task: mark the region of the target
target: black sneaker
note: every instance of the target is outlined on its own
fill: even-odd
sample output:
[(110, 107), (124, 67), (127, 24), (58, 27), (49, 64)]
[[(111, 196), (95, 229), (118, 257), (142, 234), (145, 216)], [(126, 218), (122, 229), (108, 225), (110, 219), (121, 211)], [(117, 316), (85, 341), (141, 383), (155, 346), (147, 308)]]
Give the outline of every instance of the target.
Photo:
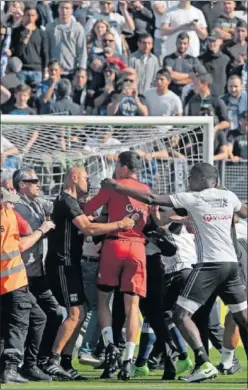
[(118, 380), (127, 381), (130, 379), (131, 375), (132, 364), (132, 360), (130, 359), (131, 360), (124, 361), (120, 371), (117, 376)]
[(1, 381), (2, 383), (7, 384), (20, 383), (24, 384), (29, 382), (28, 379), (25, 378), (20, 375), (17, 371), (17, 367), (15, 368), (6, 368), (3, 373)]
[(113, 344), (109, 344), (106, 349), (105, 354), (105, 367), (103, 372), (100, 377), (102, 379), (110, 379), (114, 377), (114, 374), (115, 372), (118, 368), (118, 360), (120, 356), (120, 353), (118, 348)]
[(233, 361), (233, 363), (231, 367), (227, 369), (225, 369), (223, 363), (221, 363), (218, 365), (216, 367), (220, 373), (220, 374), (225, 375), (232, 375), (238, 372), (240, 372), (242, 371), (242, 367), (238, 359), (236, 358), (234, 358)]
[(69, 376), (70, 374), (70, 380), (75, 381), (87, 381), (88, 379), (88, 378), (83, 376), (76, 370), (72, 368), (68, 370), (65, 370), (65, 371)]
[(61, 381), (71, 380), (71, 376), (60, 366), (59, 362), (55, 360), (53, 363), (49, 363), (45, 366), (43, 367), (43, 371), (47, 374), (51, 376), (54, 380), (63, 380)]
[(31, 381), (39, 381), (50, 382), (52, 381), (52, 377), (47, 374), (44, 373), (41, 369), (36, 366), (33, 367), (27, 368), (25, 368), (25, 367), (21, 369), (21, 373), (23, 377)]

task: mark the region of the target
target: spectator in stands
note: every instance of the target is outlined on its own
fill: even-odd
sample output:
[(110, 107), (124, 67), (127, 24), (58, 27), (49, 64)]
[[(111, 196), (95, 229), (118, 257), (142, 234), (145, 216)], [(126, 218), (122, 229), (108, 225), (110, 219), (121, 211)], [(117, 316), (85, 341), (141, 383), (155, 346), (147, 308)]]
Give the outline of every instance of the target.
[(4, 102), (1, 98), (1, 110), (3, 114), (7, 112), (8, 112), (9, 108), (13, 106), (15, 102), (15, 98), (14, 95), (16, 87), (20, 85), (21, 83), (20, 79), (16, 75), (21, 71), (22, 67), (22, 63), (20, 59), (16, 57), (11, 57), (8, 62), (8, 65), (6, 70), (6, 74), (5, 76), (1, 78), (1, 85), (9, 91), (11, 95), (7, 102)]
[(108, 21), (111, 27), (111, 31), (115, 34), (114, 29), (120, 36), (123, 31), (133, 33), (135, 29), (134, 21), (128, 10), (127, 4), (127, 0), (119, 0), (119, 7), (121, 14), (114, 12), (114, 0), (100, 0), (100, 14), (88, 20), (85, 28), (87, 36), (90, 33), (95, 23), (99, 19), (103, 19)]
[(205, 67), (208, 73), (212, 75), (213, 80), (212, 89), (212, 93), (216, 96), (220, 96), (224, 94), (227, 80), (227, 68), (230, 60), (228, 56), (222, 53), (221, 47), (223, 40), (219, 38), (216, 34), (212, 34), (212, 35), (208, 37), (208, 48), (205, 53), (200, 56), (199, 59)]
[(139, 35), (138, 40), (138, 50), (131, 55), (129, 59), (129, 66), (135, 69), (137, 76), (138, 90), (139, 94), (144, 94), (145, 90), (152, 87), (155, 81), (157, 72), (159, 69), (159, 65), (157, 57), (151, 53), (153, 46), (153, 37), (149, 34), (142, 34), (144, 35)]
[(248, 34), (247, 33), (247, 24), (244, 20), (240, 20), (237, 24), (235, 29), (235, 33), (234, 38), (229, 42), (230, 43), (225, 45), (224, 52), (226, 54), (232, 59), (230, 60), (235, 60), (239, 54), (246, 54), (247, 50), (247, 43), (246, 39)]
[(241, 78), (237, 75), (229, 76), (227, 88), (229, 92), (222, 97), (222, 98), (227, 107), (228, 112), (228, 116), (230, 124), (230, 130), (233, 130), (239, 128), (239, 120), (240, 116), (243, 112), (247, 110), (247, 92), (243, 91), (243, 87)]
[(89, 56), (95, 53), (102, 53), (103, 51), (103, 37), (107, 32), (111, 32), (110, 29), (110, 25), (107, 20), (102, 19), (98, 19), (95, 23), (92, 29), (90, 34), (88, 36), (88, 45)]
[(48, 71), (49, 77), (47, 80), (43, 80), (38, 86), (36, 96), (39, 100), (37, 104), (39, 108), (39, 110), (41, 114), (45, 112), (46, 108), (45, 107), (49, 102), (58, 100), (57, 99), (57, 89), (58, 83), (60, 80), (62, 69), (59, 63), (56, 59), (49, 61), (48, 67)]
[(171, 76), (168, 70), (162, 69), (157, 72), (156, 79), (156, 87), (146, 90), (144, 96), (145, 96), (150, 116), (181, 116), (183, 112), (182, 102), (178, 96), (173, 92), (169, 90), (169, 86), (171, 82)]
[(87, 91), (86, 85), (87, 83), (87, 73), (85, 69), (81, 68), (77, 68), (76, 71), (73, 84), (73, 91), (72, 98), (73, 102), (80, 106), (81, 106), (82, 113), (86, 114), (90, 114), (92, 110), (92, 99), (89, 95)]
[[(230, 73), (230, 75), (237, 75), (242, 78), (243, 90), (246, 91), (247, 91), (248, 83), (247, 84), (248, 67), (247, 54), (246, 52), (244, 64), (238, 66), (233, 68)], [(248, 42), (248, 40), (246, 37), (246, 41)]]
[(132, 36), (127, 38), (127, 40), (131, 53), (135, 52), (137, 49), (137, 43), (141, 35), (148, 34), (153, 34), (154, 26), (154, 15), (152, 9), (151, 2), (144, 0), (136, 0), (134, 1), (128, 1), (128, 8), (133, 19), (135, 25), (135, 29)]
[(191, 83), (184, 86), (182, 90), (181, 99), (183, 104), (184, 110), (187, 116), (187, 110), (186, 108), (189, 101), (192, 96), (194, 96), (195, 93), (194, 88), (194, 83), (195, 77), (202, 75), (205, 75), (207, 72), (205, 68), (202, 64), (198, 64), (200, 65), (195, 66), (189, 74), (190, 78), (192, 81)]
[(35, 115), (35, 110), (34, 110), (28, 106), (28, 102), (30, 98), (31, 94), (31, 90), (30, 86), (23, 84), (21, 84), (16, 87), (14, 95), (15, 97), (15, 103), (13, 106), (8, 108), (8, 112), (7, 113), (11, 115)]
[(219, 16), (215, 22), (213, 27), (213, 31), (217, 33), (224, 42), (230, 40), (232, 40), (235, 36), (235, 30), (236, 26), (239, 21), (239, 20), (235, 15), (236, 1), (232, 0), (225, 0), (221, 2), (221, 4), (223, 9), (223, 13)]
[(188, 110), (187, 114), (190, 116), (203, 116), (207, 114), (214, 116), (215, 127), (214, 128), (215, 132), (218, 130), (227, 130), (230, 126), (228, 119), (227, 106), (226, 108), (225, 104), (222, 99), (211, 94), (211, 89), (213, 81), (212, 77), (209, 73), (205, 75), (197, 75), (194, 79), (194, 88), (195, 94), (191, 98), (188, 103)]
[(53, 19), (53, 17), (49, 2), (48, 0), (40, 0), (42, 1), (38, 1), (36, 6), (39, 17), (39, 22), (41, 29), (45, 30), (48, 23), (52, 23)]
[(92, 1), (86, 0), (82, 0), (78, 2), (80, 3), (74, 13), (74, 18), (75, 16), (76, 20), (82, 24), (82, 26), (85, 26), (88, 20), (92, 18), (97, 18), (98, 14), (100, 13), (99, 2), (98, 0), (90, 0)]
[(61, 1), (58, 8), (59, 18), (53, 22), (48, 24), (46, 28), (49, 45), (49, 52), (50, 58), (56, 58), (60, 64), (63, 70), (62, 75), (72, 80), (76, 69), (79, 66), (86, 69), (87, 63), (87, 50), (85, 33), (82, 25), (76, 21), (72, 15), (73, 11), (72, 3), (69, 1)]
[(0, 26), (0, 35), (1, 33), (0, 40), (0, 55), (1, 59), (0, 68), (0, 77), (2, 78), (5, 74), (6, 69), (8, 61), (8, 57), (11, 55), (11, 51), (9, 50), (11, 38), (10, 29), (6, 25), (1, 23)]
[[(1, 136), (1, 167), (4, 168), (17, 168), (16, 163), (14, 166), (13, 163), (13, 156), (18, 156), (20, 153), (16, 146), (12, 143), (6, 138), (2, 135)], [(15, 162), (19, 161), (15, 159)]]
[(14, 29), (20, 26), (23, 19), (24, 13), (24, 9), (25, 7), (24, 2), (18, 1), (13, 1), (9, 2), (7, 13), (5, 14), (3, 18), (8, 27), (11, 27), (11, 29)]
[(23, 83), (38, 85), (42, 80), (42, 76), (47, 72), (48, 58), (48, 48), (47, 37), (44, 31), (40, 30), (37, 26), (36, 23), (38, 19), (38, 14), (36, 9), (33, 5), (26, 7), (24, 14), (23, 24), (19, 27), (13, 30), (11, 42), (11, 50), (13, 55), (19, 57), (23, 64), (22, 71), (17, 75)]
[(177, 37), (176, 45), (177, 47), (177, 51), (170, 55), (165, 57), (163, 61), (163, 67), (169, 71), (171, 76), (172, 81), (169, 88), (172, 91), (179, 96), (181, 96), (182, 90), (184, 86), (191, 83), (190, 74), (194, 67), (199, 66), (200, 64), (199, 60), (192, 56), (187, 54), (187, 51), (190, 44), (190, 38), (188, 33), (180, 33)]
[(108, 105), (111, 101), (111, 94), (116, 90), (120, 72), (119, 69), (116, 64), (112, 63), (104, 63), (102, 72), (104, 79), (104, 83), (103, 87), (98, 89), (95, 94), (94, 97), (94, 106), (97, 110), (98, 115), (107, 115), (107, 107)]
[(111, 95), (111, 101), (107, 107), (107, 115), (111, 116), (115, 115), (126, 116), (148, 116), (148, 110), (144, 96), (138, 94), (137, 83), (137, 78), (135, 70), (131, 68), (128, 68), (124, 70), (122, 79), (117, 89)]
[(67, 79), (63, 79), (58, 83), (57, 90), (57, 100), (52, 102), (46, 107), (44, 111), (45, 114), (76, 115), (82, 115), (82, 110), (80, 106), (72, 101), (72, 87), (71, 82)]
[(167, 55), (174, 53), (176, 50), (176, 42), (177, 36), (179, 32), (187, 32), (190, 37), (190, 44), (187, 53), (195, 57), (198, 57), (200, 53), (200, 40), (205, 40), (207, 37), (207, 26), (205, 18), (202, 12), (198, 9), (192, 6), (190, 0), (180, 0), (180, 2), (177, 9), (165, 14), (161, 27), (161, 35), (168, 36), (167, 49)]
[(214, 0), (208, 1), (201, 0), (199, 1), (192, 1), (192, 5), (201, 10), (203, 13), (207, 23), (208, 31), (209, 35), (212, 31), (214, 26), (214, 23), (216, 20), (221, 14), (223, 10), (222, 7), (222, 2), (218, 0)]
[(240, 115), (240, 127), (235, 130), (230, 131), (227, 136), (229, 157), (232, 161), (233, 162), (239, 162), (242, 160), (248, 160), (248, 111), (244, 112)]

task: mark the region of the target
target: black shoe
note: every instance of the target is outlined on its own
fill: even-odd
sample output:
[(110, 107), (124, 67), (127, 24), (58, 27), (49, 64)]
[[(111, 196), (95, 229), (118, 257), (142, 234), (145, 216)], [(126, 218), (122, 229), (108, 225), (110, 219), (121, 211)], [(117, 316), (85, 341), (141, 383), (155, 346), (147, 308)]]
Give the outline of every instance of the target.
[(118, 368), (118, 360), (120, 356), (120, 353), (118, 348), (113, 344), (109, 344), (106, 349), (105, 354), (105, 367), (103, 372), (100, 377), (102, 379), (110, 379), (114, 377), (114, 374), (115, 372)]
[(44, 373), (41, 369), (36, 366), (28, 368), (22, 368), (21, 371), (21, 375), (25, 378), (31, 381), (39, 381), (50, 382), (52, 381), (52, 377), (47, 374)]
[[(149, 370), (156, 370), (161, 369), (160, 359), (161, 361), (160, 357), (158, 358), (157, 358), (153, 356), (154, 357), (149, 358), (148, 362), (147, 362)], [(162, 370), (164, 366), (165, 365), (162, 365)]]
[(176, 378), (176, 373), (174, 372), (170, 372), (165, 370), (161, 379), (164, 380), (175, 380)]
[(26, 383), (30, 382), (25, 378), (20, 375), (17, 371), (17, 367), (15, 368), (6, 368), (3, 373), (2, 379), (2, 383), (8, 384), (17, 383)]
[(71, 376), (60, 366), (59, 362), (55, 360), (53, 363), (50, 363), (50, 362), (45, 366), (43, 367), (43, 371), (47, 374), (51, 376), (54, 380), (63, 380), (61, 381), (71, 380)]
[(131, 360), (124, 361), (120, 371), (117, 376), (118, 380), (127, 381), (129, 380), (131, 376), (132, 360), (130, 359)]
[(72, 368), (68, 370), (65, 370), (65, 371), (69, 376), (70, 374), (70, 380), (75, 381), (87, 381), (88, 379), (88, 378), (83, 376), (76, 370)]
[(242, 367), (238, 359), (236, 358), (234, 358), (233, 361), (233, 363), (231, 367), (227, 369), (224, 368), (223, 363), (221, 363), (218, 365), (216, 367), (221, 374), (224, 375), (232, 375), (238, 372), (240, 372), (242, 371)]

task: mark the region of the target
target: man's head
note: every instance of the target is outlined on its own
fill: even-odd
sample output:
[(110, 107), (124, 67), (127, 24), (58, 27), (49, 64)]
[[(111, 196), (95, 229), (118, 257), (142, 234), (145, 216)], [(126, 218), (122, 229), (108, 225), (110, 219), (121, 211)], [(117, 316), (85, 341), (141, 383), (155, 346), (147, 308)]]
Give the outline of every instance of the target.
[(88, 176), (86, 171), (84, 168), (76, 167), (71, 167), (67, 172), (65, 176), (64, 183), (64, 189), (71, 189), (71, 190), (76, 192), (78, 197), (80, 197), (86, 194), (87, 194), (88, 188)]
[(28, 85), (22, 84), (21, 84), (15, 88), (15, 97), (17, 106), (24, 107), (26, 107), (31, 94), (31, 89)]
[(239, 20), (236, 26), (235, 32), (237, 41), (238, 43), (243, 42), (244, 42), (247, 36), (248, 36), (247, 27), (248, 27), (246, 22), (243, 20)]
[(237, 75), (232, 75), (234, 76), (230, 76), (228, 80), (228, 92), (231, 96), (235, 98), (239, 98), (242, 92), (243, 88), (242, 79)]
[(24, 13), (23, 22), (24, 26), (26, 26), (30, 24), (33, 25), (35, 25), (38, 19), (38, 14), (37, 10), (33, 5), (32, 7), (31, 5), (26, 7)]
[(222, 1), (222, 5), (223, 9), (225, 15), (227, 16), (231, 15), (234, 11), (236, 6), (236, 1), (232, 0), (224, 0), (226, 1)]
[(190, 37), (189, 36), (186, 32), (181, 32), (177, 37), (176, 45), (177, 47), (177, 52), (181, 55), (185, 54), (189, 46), (190, 41)]
[(105, 54), (108, 54), (108, 56), (113, 56), (115, 52), (115, 38), (113, 33), (109, 32), (106, 32), (102, 37), (103, 46), (103, 50)]
[(58, 80), (60, 79), (61, 71), (62, 73), (62, 68), (59, 63), (58, 60), (54, 59), (53, 59), (48, 63), (48, 67), (49, 77), (52, 81), (54, 79)]
[(218, 173), (217, 168), (212, 165), (208, 163), (198, 163), (193, 166), (193, 167), (190, 172), (189, 179), (188, 177), (189, 186), (189, 190), (197, 192), (202, 191), (209, 188), (213, 188), (217, 187), (218, 183)]
[(126, 178), (131, 177), (137, 174), (141, 167), (141, 159), (139, 155), (139, 154), (134, 151), (127, 151), (120, 154), (119, 153), (118, 159), (116, 164), (115, 173), (116, 179), (122, 179)]
[(72, 17), (73, 11), (73, 6), (71, 1), (60, 1), (58, 10), (59, 18), (62, 22), (66, 23), (70, 23)]
[(180, 3), (179, 4), (181, 8), (185, 8), (190, 6), (191, 1), (189, 0), (180, 0)]
[(63, 98), (67, 96), (71, 96), (72, 94), (72, 89), (71, 82), (67, 79), (62, 79), (58, 84), (57, 90), (57, 94), (58, 98), (62, 99)]
[(7, 73), (19, 73), (21, 70), (23, 65), (21, 60), (17, 57), (12, 57), (10, 58), (9, 58), (7, 66)]
[(194, 85), (194, 89), (196, 94), (203, 94), (210, 93), (211, 87), (212, 87), (213, 79), (211, 75), (211, 74), (206, 73), (205, 75), (197, 75), (194, 79), (193, 81)]
[(166, 93), (171, 82), (171, 76), (169, 71), (165, 69), (162, 69), (158, 71), (156, 77), (156, 89), (158, 94), (162, 94)]
[(8, 209), (13, 208), (13, 205), (18, 202), (20, 198), (19, 197), (16, 193), (10, 192), (5, 188), (1, 187), (0, 190), (0, 204), (1, 208), (6, 208)]
[(244, 111), (246, 112), (241, 113), (239, 117), (240, 121), (240, 125), (241, 129), (244, 133), (248, 133), (248, 111)]
[(75, 87), (80, 90), (84, 88), (87, 82), (87, 73), (85, 69), (81, 68), (77, 68), (76, 70), (74, 79)]
[(109, 13), (113, 12), (114, 8), (114, 4), (113, 0), (100, 0), (100, 13), (106, 15), (111, 14)]
[(145, 55), (149, 55), (153, 47), (153, 39), (151, 35), (149, 34), (143, 34), (139, 36), (138, 41), (138, 48), (141, 53)]
[(223, 41), (218, 34), (213, 33), (213, 34), (209, 36), (207, 41), (209, 50), (214, 53), (216, 53), (220, 51), (221, 46), (223, 42)]
[(26, 195), (30, 200), (35, 199), (35, 198), (40, 196), (40, 184), (39, 179), (36, 174), (34, 170), (30, 167), (30, 168), (19, 169), (14, 172), (13, 175), (13, 184), (16, 191), (23, 195)]

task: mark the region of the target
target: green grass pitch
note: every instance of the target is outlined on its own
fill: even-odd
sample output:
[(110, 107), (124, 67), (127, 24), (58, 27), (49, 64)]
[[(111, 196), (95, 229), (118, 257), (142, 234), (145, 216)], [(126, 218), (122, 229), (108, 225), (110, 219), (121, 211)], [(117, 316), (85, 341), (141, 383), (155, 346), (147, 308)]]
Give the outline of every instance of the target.
[[(188, 390), (209, 390), (216, 389), (220, 390), (235, 389), (247, 389), (247, 361), (243, 349), (239, 348), (237, 351), (237, 356), (242, 364), (243, 369), (242, 372), (231, 376), (220, 376), (216, 379), (212, 381), (208, 381), (197, 384), (186, 384), (180, 381), (161, 381), (162, 371), (152, 371), (149, 377), (142, 379), (133, 379), (128, 382), (122, 382), (115, 380), (100, 380), (99, 377), (101, 371), (95, 370), (88, 366), (82, 366), (75, 362), (75, 367), (86, 376), (90, 377), (88, 382), (52, 382), (48, 384), (44, 383), (37, 383), (31, 382), (26, 385), (0, 385), (1, 390), (23, 389), (32, 390), (51, 390), (55, 389), (68, 390), (80, 389), (99, 390), (124, 390), (128, 389), (141, 390), (172, 390), (177, 389)], [(216, 365), (219, 361), (219, 354), (213, 348), (211, 351), (211, 359)]]

